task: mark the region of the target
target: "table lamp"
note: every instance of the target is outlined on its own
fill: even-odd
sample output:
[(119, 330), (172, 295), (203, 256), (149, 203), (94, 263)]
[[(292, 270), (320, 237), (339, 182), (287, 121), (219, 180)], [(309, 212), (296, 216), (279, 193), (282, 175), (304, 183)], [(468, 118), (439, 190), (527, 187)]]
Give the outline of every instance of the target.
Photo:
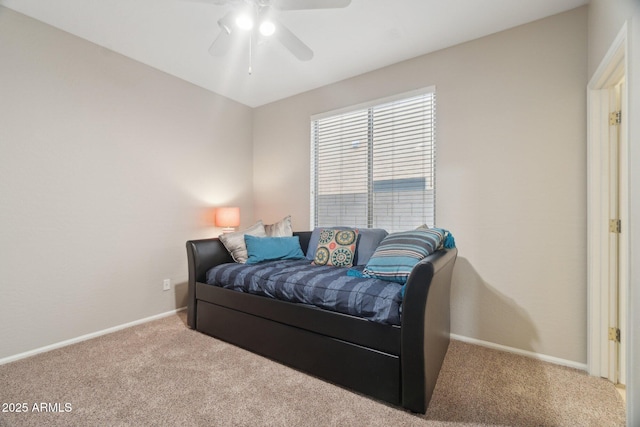
[(239, 207), (222, 207), (216, 208), (215, 215), (215, 225), (219, 227), (223, 227), (223, 233), (228, 233), (234, 231), (234, 227), (238, 227), (240, 224), (240, 212)]

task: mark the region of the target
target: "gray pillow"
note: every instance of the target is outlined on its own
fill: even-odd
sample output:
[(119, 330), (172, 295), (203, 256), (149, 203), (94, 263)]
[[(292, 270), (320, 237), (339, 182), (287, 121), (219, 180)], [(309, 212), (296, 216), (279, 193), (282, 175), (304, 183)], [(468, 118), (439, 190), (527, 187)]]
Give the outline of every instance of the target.
[(248, 256), (247, 250), (244, 237), (245, 234), (261, 237), (267, 237), (262, 221), (258, 221), (257, 223), (245, 230), (234, 232), (221, 234), (219, 238), (236, 263), (246, 263)]

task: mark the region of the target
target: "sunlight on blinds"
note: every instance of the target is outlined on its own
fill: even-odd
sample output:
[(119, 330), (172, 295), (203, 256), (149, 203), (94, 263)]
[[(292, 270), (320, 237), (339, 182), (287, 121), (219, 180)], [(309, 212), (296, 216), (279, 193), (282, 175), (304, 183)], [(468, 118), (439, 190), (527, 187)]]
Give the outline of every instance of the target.
[(425, 223), (432, 227), (435, 221), (435, 93), (432, 89), (420, 94), (334, 115), (325, 116), (311, 121), (312, 165), (312, 220), (315, 226), (344, 226), (384, 228), (390, 232), (410, 229)]

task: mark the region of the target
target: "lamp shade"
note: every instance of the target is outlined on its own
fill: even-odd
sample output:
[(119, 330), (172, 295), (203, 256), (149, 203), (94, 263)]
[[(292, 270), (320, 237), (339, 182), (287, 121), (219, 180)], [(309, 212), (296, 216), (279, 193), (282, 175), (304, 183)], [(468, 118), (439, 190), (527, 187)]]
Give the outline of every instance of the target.
[(240, 211), (239, 207), (221, 207), (216, 209), (215, 214), (215, 222), (216, 226), (228, 228), (232, 227), (236, 227), (240, 225)]

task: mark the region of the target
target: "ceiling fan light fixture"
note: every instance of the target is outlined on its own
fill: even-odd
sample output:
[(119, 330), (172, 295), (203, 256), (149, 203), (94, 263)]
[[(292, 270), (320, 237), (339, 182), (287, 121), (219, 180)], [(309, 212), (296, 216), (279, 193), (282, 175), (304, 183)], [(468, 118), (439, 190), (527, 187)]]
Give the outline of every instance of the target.
[(218, 22), (218, 23), (221, 29), (225, 31), (227, 35), (230, 35), (231, 33), (231, 29), (226, 23), (219, 21)]
[(228, 35), (230, 35), (232, 31), (233, 21), (231, 15), (232, 14), (228, 14), (218, 20), (218, 26)]
[[(261, 41), (260, 36), (267, 37), (272, 37), (298, 59), (302, 61), (308, 61), (314, 58), (313, 51), (289, 29), (279, 21), (273, 11), (286, 11), (341, 8), (346, 7), (350, 4), (352, 0), (200, 0), (212, 2), (218, 5), (229, 5), (231, 10), (222, 18), (218, 21), (221, 31), (209, 48), (209, 53), (214, 56), (219, 56), (228, 51), (232, 43), (232, 37), (236, 39), (241, 36), (236, 29), (249, 32), (249, 74), (251, 74), (252, 43)], [(259, 31), (258, 35), (254, 31), (254, 27)], [(243, 36), (242, 39), (246, 40), (248, 38)]]
[(237, 17), (235, 21), (237, 26), (241, 29), (243, 30), (247, 30), (247, 31), (252, 29), (254, 24), (252, 19), (249, 15), (245, 14), (242, 14)]
[(261, 24), (259, 28), (260, 33), (264, 36), (270, 36), (274, 34), (276, 30), (276, 26), (273, 22), (269, 20), (264, 20)]

